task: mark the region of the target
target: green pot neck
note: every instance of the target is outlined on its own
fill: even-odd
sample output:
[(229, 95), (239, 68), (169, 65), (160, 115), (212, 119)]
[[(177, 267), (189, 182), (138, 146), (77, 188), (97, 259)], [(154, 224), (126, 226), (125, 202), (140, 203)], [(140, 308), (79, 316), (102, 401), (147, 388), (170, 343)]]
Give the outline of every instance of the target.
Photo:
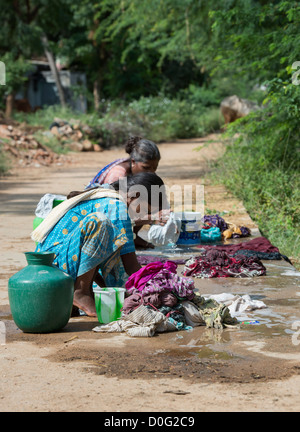
[(25, 252), (25, 254), (28, 265), (42, 265), (51, 266), (53, 262), (55, 255), (54, 253), (50, 252)]

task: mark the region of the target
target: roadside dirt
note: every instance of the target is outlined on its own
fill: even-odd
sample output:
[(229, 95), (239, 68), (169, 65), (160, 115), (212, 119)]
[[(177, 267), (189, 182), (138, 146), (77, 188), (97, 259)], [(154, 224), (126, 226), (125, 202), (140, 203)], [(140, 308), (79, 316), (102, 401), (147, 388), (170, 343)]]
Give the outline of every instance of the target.
[[(226, 292), (251, 295), (267, 304), (268, 310), (253, 312), (253, 318), (260, 321), (260, 325), (220, 331), (199, 326), (189, 333), (185, 331), (161, 334), (152, 338), (131, 338), (123, 333), (101, 334), (91, 331), (98, 323), (97, 319), (85, 317), (72, 318), (62, 332), (44, 335), (25, 334), (16, 327), (11, 317), (7, 292), (7, 279), (26, 265), (23, 252), (35, 249), (30, 237), (35, 207), (41, 196), (47, 192), (66, 194), (70, 191), (83, 189), (100, 167), (123, 154), (119, 149), (96, 153), (70, 154), (64, 164), (48, 167), (14, 168), (10, 175), (0, 180), (0, 233), (2, 238), (0, 293), (0, 323), (5, 324), (5, 343), (0, 346), (0, 411), (90, 411), (113, 412), (185, 412), (220, 411), (298, 411), (300, 406), (299, 384), (300, 358), (299, 347), (292, 337), (297, 327), (292, 325), (299, 320), (300, 278), (294, 268), (284, 261), (263, 262), (267, 268), (267, 276), (253, 279), (195, 280), (199, 293), (210, 294)], [(222, 185), (211, 185), (207, 178), (210, 162), (223, 154), (224, 147), (218, 135), (212, 135), (203, 139), (187, 140), (159, 145), (162, 157), (158, 172), (168, 186), (194, 184), (204, 185), (206, 210), (222, 212), (226, 221), (248, 226), (254, 235), (259, 235), (259, 231), (243, 207)], [(291, 270), (293, 276), (282, 276)]]

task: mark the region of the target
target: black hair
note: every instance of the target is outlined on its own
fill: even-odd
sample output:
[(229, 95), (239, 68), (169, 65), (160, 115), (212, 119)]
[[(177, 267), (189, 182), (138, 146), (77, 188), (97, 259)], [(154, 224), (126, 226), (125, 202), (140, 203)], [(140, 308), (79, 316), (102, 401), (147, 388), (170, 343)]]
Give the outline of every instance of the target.
[(95, 187), (89, 188), (82, 191), (72, 191), (67, 195), (67, 199), (70, 199), (74, 197), (84, 193), (88, 191), (89, 190), (96, 189), (100, 188), (97, 186)]
[(125, 151), (130, 155), (130, 159), (134, 159), (137, 162), (146, 162), (150, 160), (160, 160), (161, 156), (158, 148), (156, 144), (152, 141), (137, 136), (130, 137), (125, 145)]
[[(124, 178), (120, 178), (116, 181), (109, 185), (111, 189), (122, 192), (122, 185), (126, 183), (126, 188), (125, 193), (128, 193), (130, 189), (140, 185), (145, 187), (147, 194), (148, 203), (151, 207), (154, 201), (158, 204), (159, 210), (165, 209), (169, 207), (165, 186), (163, 181), (157, 174), (149, 172), (141, 172), (134, 175), (130, 175)], [(99, 187), (98, 185), (97, 187), (93, 187), (83, 191), (73, 191), (68, 194), (67, 199), (73, 198), (73, 197), (84, 193), (88, 190), (94, 189), (98, 189)], [(153, 190), (156, 185), (158, 189), (154, 191), (160, 195), (155, 194), (153, 195), (154, 190)]]
[[(151, 206), (154, 200), (158, 205), (160, 210), (169, 206), (166, 193), (165, 186), (163, 181), (157, 174), (149, 172), (143, 172), (132, 175), (125, 178), (121, 178), (110, 185), (113, 188), (118, 191), (122, 189), (122, 181), (126, 182), (126, 188), (127, 186), (126, 194), (132, 188), (136, 186), (144, 186), (147, 192), (148, 204)], [(153, 195), (154, 191), (156, 193)], [(157, 188), (154, 187), (157, 186)]]

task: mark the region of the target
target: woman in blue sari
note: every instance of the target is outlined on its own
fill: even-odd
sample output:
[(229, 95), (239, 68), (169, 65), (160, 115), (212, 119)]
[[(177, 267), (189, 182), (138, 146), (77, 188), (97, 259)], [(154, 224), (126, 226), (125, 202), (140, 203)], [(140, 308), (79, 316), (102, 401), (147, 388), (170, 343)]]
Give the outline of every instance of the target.
[(120, 182), (115, 182), (110, 186), (100, 187), (81, 192), (74, 192), (69, 195), (67, 200), (55, 207), (42, 223), (32, 234), (32, 239), (38, 242), (36, 251), (47, 251), (55, 253), (54, 265), (69, 274), (74, 280), (74, 306), (82, 310), (89, 316), (96, 316), (95, 305), (92, 288), (94, 281), (100, 286), (123, 286), (128, 276), (141, 269), (135, 253), (134, 238), (131, 219), (128, 213), (128, 207), (138, 198), (129, 193), (131, 187), (143, 185), (147, 193), (146, 203), (147, 214), (140, 214), (141, 219), (154, 212), (161, 210), (163, 197), (159, 201), (158, 208), (154, 208), (151, 193), (151, 187), (155, 185), (161, 187), (164, 182), (154, 173), (141, 173), (127, 178), (127, 192), (125, 198), (119, 194)]

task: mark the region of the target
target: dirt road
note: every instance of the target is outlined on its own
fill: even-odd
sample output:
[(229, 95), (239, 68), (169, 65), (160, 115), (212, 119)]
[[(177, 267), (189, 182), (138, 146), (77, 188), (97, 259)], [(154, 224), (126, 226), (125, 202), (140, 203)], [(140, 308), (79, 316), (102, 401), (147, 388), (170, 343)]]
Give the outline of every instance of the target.
[[(91, 331), (97, 324), (97, 319), (84, 317), (72, 318), (62, 332), (42, 335), (25, 334), (16, 327), (10, 313), (7, 290), (8, 278), (26, 265), (23, 252), (35, 249), (30, 237), (35, 208), (41, 196), (48, 192), (65, 194), (72, 190), (81, 190), (100, 167), (122, 154), (119, 149), (98, 153), (82, 153), (69, 156), (69, 163), (48, 168), (38, 167), (13, 169), (12, 175), (0, 180), (0, 229), (1, 241), (0, 322), (2, 331), (0, 349), (0, 411), (90, 411), (113, 412), (190, 412), (213, 411), (298, 411), (300, 407), (299, 383), (300, 357), (297, 332), (300, 326), (299, 300), (300, 290), (300, 274), (285, 261), (265, 261), (267, 276), (250, 279), (212, 279), (194, 281), (201, 294), (230, 293), (242, 295), (247, 294), (266, 303), (268, 308), (252, 312), (250, 316), (259, 321), (259, 325), (245, 325), (238, 329), (217, 330), (198, 327), (191, 332), (178, 332), (161, 334), (152, 338), (131, 338), (123, 334), (101, 334)], [(225, 220), (250, 226), (254, 235), (260, 234), (242, 204), (231, 196), (222, 185), (210, 185), (207, 179), (208, 162), (221, 155), (224, 149), (217, 136), (211, 136), (204, 140), (183, 141), (160, 145), (162, 157), (158, 172), (167, 184), (203, 184), (205, 188), (205, 209), (225, 212)], [(199, 152), (194, 149), (206, 143)]]

